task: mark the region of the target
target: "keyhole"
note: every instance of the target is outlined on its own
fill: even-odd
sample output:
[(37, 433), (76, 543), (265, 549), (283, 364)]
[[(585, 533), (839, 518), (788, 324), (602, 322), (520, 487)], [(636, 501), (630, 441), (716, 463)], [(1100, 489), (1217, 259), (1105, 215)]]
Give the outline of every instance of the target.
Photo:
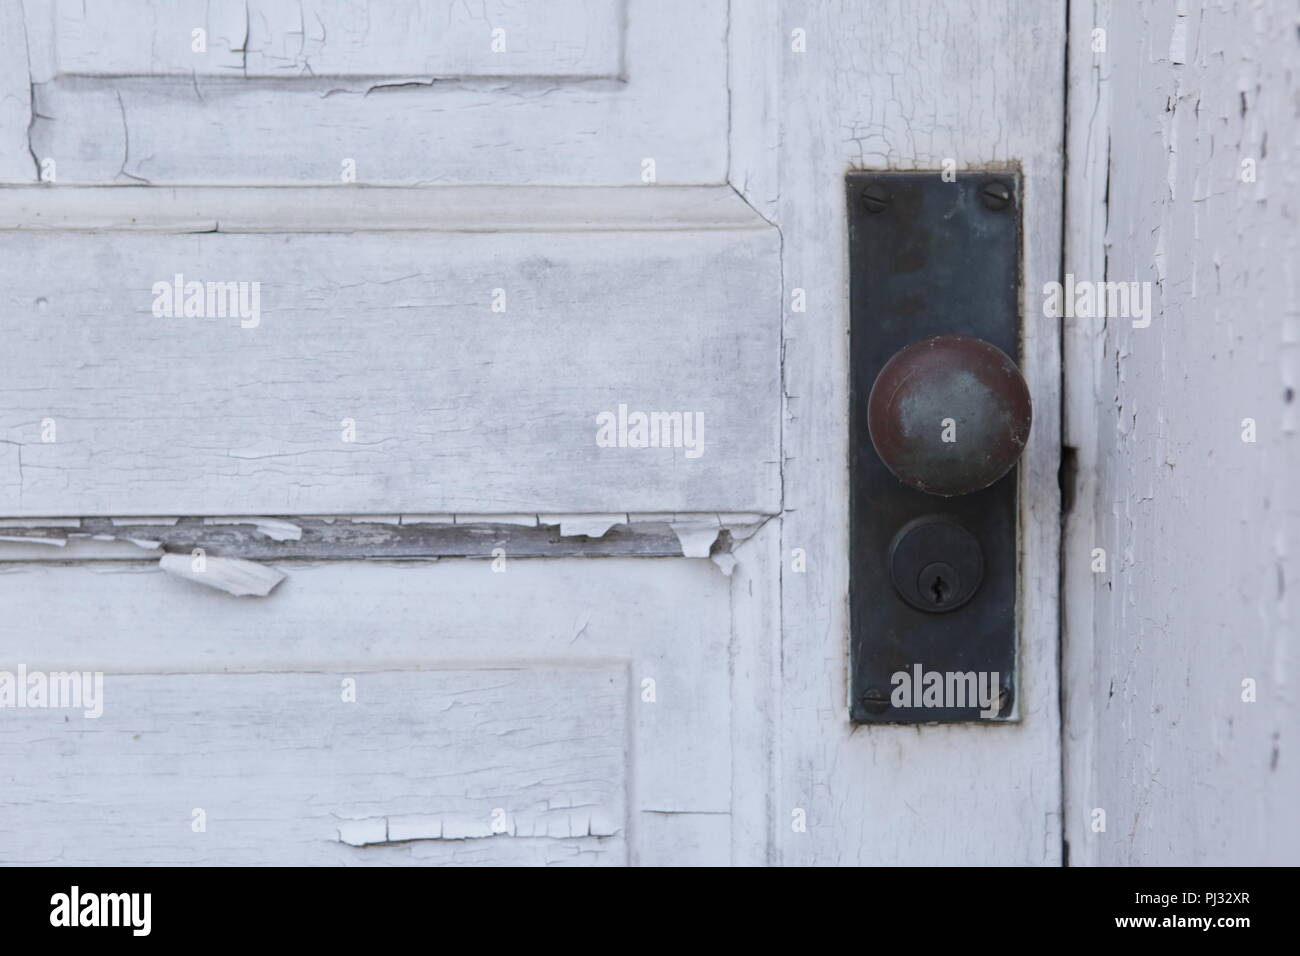
[(924, 566), (916, 580), (913, 604), (921, 608), (938, 612), (947, 611), (955, 607), (961, 596), (961, 587), (958, 575), (953, 567), (945, 562), (933, 562)]
[(936, 576), (931, 583), (931, 593), (934, 599), (935, 605), (943, 605), (948, 591), (947, 583), (942, 576)]

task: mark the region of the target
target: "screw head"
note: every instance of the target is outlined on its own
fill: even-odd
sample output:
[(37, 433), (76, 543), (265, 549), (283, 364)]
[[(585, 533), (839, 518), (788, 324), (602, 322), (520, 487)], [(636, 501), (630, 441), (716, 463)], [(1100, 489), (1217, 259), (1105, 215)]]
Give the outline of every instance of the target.
[(981, 191), (981, 198), (985, 207), (994, 211), (1004, 209), (1011, 201), (1011, 191), (1005, 183), (994, 181), (984, 185)]
[(882, 713), (889, 708), (889, 702), (885, 692), (877, 688), (868, 688), (860, 699), (861, 707), (868, 712), (877, 714)]
[(867, 211), (874, 214), (882, 212), (890, 203), (891, 195), (889, 191), (884, 185), (877, 183), (871, 183), (864, 188), (862, 194), (862, 201)]

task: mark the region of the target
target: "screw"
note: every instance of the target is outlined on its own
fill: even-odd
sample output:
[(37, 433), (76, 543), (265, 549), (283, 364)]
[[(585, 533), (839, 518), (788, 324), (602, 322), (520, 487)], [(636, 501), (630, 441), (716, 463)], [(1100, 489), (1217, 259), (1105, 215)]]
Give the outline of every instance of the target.
[(996, 211), (1005, 208), (1011, 200), (1010, 190), (1005, 183), (995, 181), (985, 184), (981, 191), (981, 198), (986, 208)]
[(865, 691), (860, 700), (863, 709), (871, 713), (879, 714), (884, 712), (889, 706), (885, 693), (881, 690), (877, 688), (870, 688)]
[(1008, 686), (1000, 689), (998, 708), (998, 712), (1000, 715), (1003, 711), (1008, 710), (1011, 702), (1011, 690)]
[(862, 200), (867, 211), (873, 214), (882, 212), (890, 203), (891, 195), (886, 187), (876, 182), (865, 187), (862, 193)]

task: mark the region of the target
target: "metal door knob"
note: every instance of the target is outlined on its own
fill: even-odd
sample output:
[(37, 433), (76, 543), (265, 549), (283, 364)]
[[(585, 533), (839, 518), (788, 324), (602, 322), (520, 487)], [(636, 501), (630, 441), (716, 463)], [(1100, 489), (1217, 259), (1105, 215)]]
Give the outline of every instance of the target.
[(1030, 431), (1032, 412), (1028, 387), (1016, 364), (1004, 352), (980, 338), (958, 335), (939, 335), (915, 342), (898, 351), (879, 372), (869, 395), (867, 420), (871, 441), (884, 464), (900, 481), (921, 491), (942, 496), (964, 495), (988, 487), (1006, 474), (1022, 454)]

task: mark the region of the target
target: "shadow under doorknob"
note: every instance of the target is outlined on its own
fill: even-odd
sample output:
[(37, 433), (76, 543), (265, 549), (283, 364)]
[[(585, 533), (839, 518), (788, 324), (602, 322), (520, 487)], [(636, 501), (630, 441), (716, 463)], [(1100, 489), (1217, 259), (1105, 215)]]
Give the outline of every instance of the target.
[(869, 396), (867, 420), (871, 441), (884, 464), (900, 481), (923, 492), (948, 497), (972, 493), (993, 484), (1010, 470), (1025, 449), (1031, 425), (1032, 411), (1028, 387), (1015, 362), (997, 347), (977, 337), (941, 334), (915, 342), (899, 350), (878, 373)]

